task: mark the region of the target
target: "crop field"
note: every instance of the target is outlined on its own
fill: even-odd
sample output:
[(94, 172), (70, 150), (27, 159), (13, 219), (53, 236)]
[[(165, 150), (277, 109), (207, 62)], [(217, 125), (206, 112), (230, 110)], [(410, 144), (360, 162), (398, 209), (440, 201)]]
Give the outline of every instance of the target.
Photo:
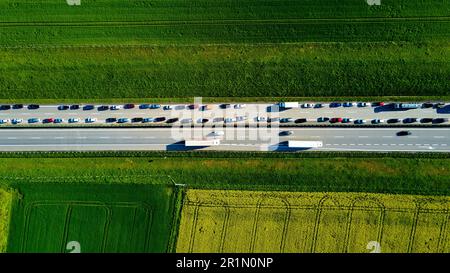
[(177, 252), (321, 252), (369, 252), (374, 251), (391, 253), (450, 252), (450, 197), (442, 197), (354, 193), (317, 193), (222, 191), (188, 190), (183, 206), (177, 248)]
[(9, 229), (10, 217), (12, 194), (5, 190), (1, 188), (0, 189), (0, 253), (1, 253), (5, 252), (7, 244), (8, 233)]
[[(84, 253), (89, 252), (163, 252), (170, 251), (170, 238), (175, 196), (173, 187), (162, 185), (100, 185), (96, 184), (82, 185), (58, 183), (43, 184), (23, 183), (19, 185), (22, 197), (14, 201), (12, 212), (14, 216), (11, 221), (7, 252), (63, 252), (80, 251)], [(79, 245), (74, 247), (72, 241)]]

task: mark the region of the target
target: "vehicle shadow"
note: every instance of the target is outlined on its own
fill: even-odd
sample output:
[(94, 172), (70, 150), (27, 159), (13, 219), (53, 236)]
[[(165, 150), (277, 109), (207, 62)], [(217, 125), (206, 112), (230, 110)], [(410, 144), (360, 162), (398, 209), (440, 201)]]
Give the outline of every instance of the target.
[(382, 106), (378, 106), (374, 108), (374, 112), (376, 113), (390, 111), (406, 111), (409, 109), (396, 109), (394, 106), (394, 104), (389, 104)]
[(267, 148), (271, 151), (286, 152), (292, 152), (305, 151), (311, 149), (309, 148), (289, 148), (288, 145), (288, 141), (282, 141), (277, 144), (271, 145)]
[(166, 147), (166, 151), (189, 151), (196, 150), (204, 148), (208, 147), (207, 146), (201, 147), (186, 147), (185, 145), (185, 141), (178, 141), (180, 142), (171, 143), (173, 144), (168, 144)]

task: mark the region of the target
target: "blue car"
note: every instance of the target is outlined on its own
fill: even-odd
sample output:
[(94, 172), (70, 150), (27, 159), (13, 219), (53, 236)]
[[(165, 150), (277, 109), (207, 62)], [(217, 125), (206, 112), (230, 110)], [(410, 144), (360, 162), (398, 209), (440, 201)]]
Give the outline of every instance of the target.
[(120, 123), (126, 123), (130, 121), (128, 118), (119, 118), (117, 122)]
[(63, 121), (64, 120), (60, 118), (56, 118), (56, 120), (55, 118), (53, 122), (56, 123), (62, 123)]
[(145, 118), (141, 121), (144, 123), (154, 122), (154, 118)]
[(94, 109), (94, 105), (85, 105), (84, 107), (83, 105), (83, 110), (90, 110)]
[(156, 109), (161, 108), (161, 105), (159, 104), (152, 104), (148, 107), (151, 109)]
[(147, 109), (151, 106), (148, 104), (142, 104), (138, 107), (141, 109)]
[(342, 104), (338, 102), (333, 102), (332, 104), (331, 102), (329, 106), (335, 108), (333, 107), (338, 107), (342, 106)]
[(36, 123), (40, 122), (40, 119), (36, 118), (30, 118), (29, 120), (28, 118), (28, 123)]

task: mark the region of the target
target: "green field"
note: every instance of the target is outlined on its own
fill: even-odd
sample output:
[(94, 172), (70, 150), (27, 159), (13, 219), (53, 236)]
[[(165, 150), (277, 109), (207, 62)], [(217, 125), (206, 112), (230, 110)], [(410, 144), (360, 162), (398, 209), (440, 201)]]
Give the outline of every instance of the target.
[(221, 253), (238, 252), (346, 253), (351, 252), (367, 253), (371, 251), (370, 242), (378, 242), (381, 253), (421, 253), (428, 252), (437, 253), (450, 253), (449, 197), (440, 197), (354, 193), (316, 193), (276, 192), (201, 190), (188, 190), (183, 206), (177, 248), (177, 252), (217, 252)]
[(0, 253), (2, 253), (6, 251), (7, 241), (9, 230), (10, 216), (11, 208), (12, 194), (4, 189), (0, 188)]
[(156, 185), (137, 185), (133, 184), (121, 185), (101, 185), (93, 183), (89, 184), (46, 183), (46, 184), (28, 182), (16, 184), (23, 196), (15, 201), (11, 212), (14, 216), (10, 224), (10, 229), (7, 252), (70, 252), (73, 248), (68, 248), (67, 243), (74, 241), (79, 243), (81, 252), (162, 252), (171, 251), (170, 240), (172, 224), (174, 214), (174, 186)]

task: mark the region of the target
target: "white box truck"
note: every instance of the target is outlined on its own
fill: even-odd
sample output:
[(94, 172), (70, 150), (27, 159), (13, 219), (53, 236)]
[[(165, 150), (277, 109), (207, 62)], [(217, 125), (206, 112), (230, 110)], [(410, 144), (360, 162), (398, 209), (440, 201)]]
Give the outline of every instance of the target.
[(288, 147), (291, 148), (318, 148), (323, 146), (323, 142), (321, 141), (305, 141), (289, 140), (288, 143)]
[(207, 140), (209, 139), (205, 139), (203, 140), (185, 140), (185, 146), (188, 147), (198, 147), (215, 146), (220, 145), (220, 139), (213, 139)]
[(298, 108), (299, 108), (299, 103), (297, 102), (281, 102), (278, 104), (279, 108), (283, 109)]

